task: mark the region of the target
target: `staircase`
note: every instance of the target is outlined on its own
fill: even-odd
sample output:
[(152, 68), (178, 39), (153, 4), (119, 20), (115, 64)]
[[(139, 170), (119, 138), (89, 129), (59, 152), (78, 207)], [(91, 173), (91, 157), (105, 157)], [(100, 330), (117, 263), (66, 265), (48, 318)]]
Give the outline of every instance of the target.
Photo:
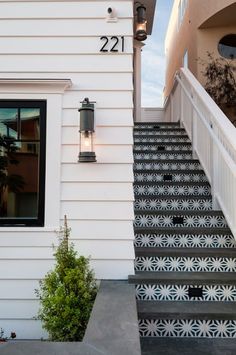
[(236, 354), (236, 243), (221, 211), (212, 211), (211, 188), (198, 160), (192, 158), (191, 143), (184, 129), (180, 128), (179, 123), (150, 123), (136, 123), (134, 129), (134, 163), (135, 223), (135, 275), (129, 276), (129, 282), (135, 284), (142, 350), (144, 355), (159, 354)]

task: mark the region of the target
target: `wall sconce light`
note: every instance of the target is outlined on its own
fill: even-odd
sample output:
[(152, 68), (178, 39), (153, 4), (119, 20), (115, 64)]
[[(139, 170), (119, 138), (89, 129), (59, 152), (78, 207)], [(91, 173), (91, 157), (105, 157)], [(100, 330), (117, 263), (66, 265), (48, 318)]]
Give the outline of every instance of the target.
[(143, 41), (147, 39), (147, 31), (146, 24), (147, 26), (146, 11), (146, 7), (143, 5), (139, 3), (137, 4), (139, 4), (137, 8), (136, 7), (137, 17), (135, 33), (135, 39), (139, 41)]
[(78, 110), (80, 113), (80, 149), (79, 158), (78, 162), (96, 162), (96, 157), (93, 146), (94, 123), (94, 102), (90, 102), (88, 98), (86, 98), (80, 103), (82, 103), (82, 107)]

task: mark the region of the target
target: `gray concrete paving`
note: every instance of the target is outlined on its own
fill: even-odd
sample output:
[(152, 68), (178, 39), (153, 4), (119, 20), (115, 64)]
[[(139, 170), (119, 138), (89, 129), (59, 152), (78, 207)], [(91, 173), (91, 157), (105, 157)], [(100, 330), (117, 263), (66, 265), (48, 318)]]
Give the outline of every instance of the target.
[(95, 302), (83, 342), (74, 342), (68, 343), (64, 342), (30, 341), (11, 341), (0, 344), (0, 355), (122, 355), (141, 355), (140, 343), (138, 329), (137, 313), (135, 295), (135, 290), (133, 285), (129, 285), (126, 281), (102, 281)]
[(142, 355), (236, 355), (236, 339), (222, 339), (186, 338), (141, 338), (142, 351)]

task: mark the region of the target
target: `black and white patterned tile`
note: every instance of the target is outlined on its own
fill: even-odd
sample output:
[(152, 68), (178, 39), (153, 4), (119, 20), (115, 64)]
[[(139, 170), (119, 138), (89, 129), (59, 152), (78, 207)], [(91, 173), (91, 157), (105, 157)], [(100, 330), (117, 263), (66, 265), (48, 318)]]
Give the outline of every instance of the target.
[(209, 196), (211, 193), (211, 189), (209, 185), (176, 185), (167, 184), (165, 185), (147, 185), (137, 184), (139, 185), (134, 185), (134, 193), (137, 195), (167, 195), (174, 196), (178, 195), (197, 196), (201, 195), (204, 196)]
[[(207, 178), (205, 174), (195, 173), (196, 174), (190, 173), (183, 173), (185, 174), (177, 173), (170, 173), (172, 174), (168, 174), (169, 175), (169, 179), (174, 182), (207, 182)], [(134, 180), (137, 182), (160, 182), (165, 181), (165, 175), (167, 174), (162, 173), (135, 173), (134, 176)]]
[(184, 198), (178, 199), (173, 199), (173, 196), (172, 199), (149, 199), (137, 198), (135, 199), (134, 208), (137, 210), (212, 210), (212, 200), (210, 199), (182, 199)]
[(236, 248), (236, 242), (233, 236), (229, 234), (180, 234), (160, 234), (156, 233), (152, 234), (146, 233), (137, 233), (135, 236), (135, 247), (159, 247), (182, 248)]
[(200, 161), (193, 161), (191, 162), (142, 162), (134, 163), (134, 170), (168, 170), (201, 170), (202, 168), (199, 162)]
[(160, 137), (136, 137), (135, 135), (134, 140), (134, 142), (137, 143), (161, 143), (178, 143), (178, 142), (182, 143), (186, 142), (190, 142), (189, 138), (186, 136), (174, 137), (169, 137), (164, 136)]
[(182, 130), (166, 130), (162, 129), (164, 130), (134, 130), (134, 136), (163, 136), (161, 135), (166, 136), (164, 135), (171, 136), (180, 136), (185, 134), (186, 133)]
[(162, 124), (164, 123), (155, 123), (151, 124), (151, 123), (149, 124), (136, 124), (134, 125), (135, 129), (162, 129), (171, 128), (169, 129), (176, 128), (180, 128), (180, 124), (179, 123), (173, 124), (175, 123), (167, 124), (169, 123)]
[(167, 319), (139, 319), (139, 326), (140, 336), (145, 337), (189, 337), (228, 338), (236, 338), (236, 320), (195, 320), (173, 319), (175, 320)]
[(170, 284), (172, 285), (164, 284), (157, 285), (155, 284), (141, 284), (135, 286), (136, 292), (136, 300), (157, 301), (218, 301), (236, 301), (236, 285), (198, 285), (197, 288), (201, 290), (201, 297), (193, 297), (189, 295), (189, 288), (194, 289), (197, 287), (194, 285), (182, 285)]
[(134, 153), (134, 159), (137, 160), (152, 160), (150, 159), (159, 160), (169, 160), (167, 159), (174, 160), (179, 160), (188, 159), (192, 159), (192, 153), (188, 153), (179, 153), (178, 154), (172, 153)]
[(223, 215), (204, 215), (200, 214), (192, 215), (191, 214), (181, 216), (180, 214), (170, 215), (166, 214), (162, 215), (160, 213), (154, 214), (142, 213), (144, 214), (136, 214), (134, 222), (134, 227), (147, 227), (145, 228), (154, 227), (174, 227), (177, 229), (178, 227), (211, 228), (223, 228), (227, 227), (226, 221)]
[(191, 145), (153, 145), (136, 145), (138, 144), (134, 145), (134, 150), (135, 152), (142, 151), (157, 152), (163, 149), (163, 151), (192, 151), (192, 149)]
[(236, 258), (216, 257), (158, 257), (156, 256), (152, 257), (145, 256), (141, 257), (136, 257), (135, 262), (135, 271), (145, 271), (182, 272), (236, 272)]

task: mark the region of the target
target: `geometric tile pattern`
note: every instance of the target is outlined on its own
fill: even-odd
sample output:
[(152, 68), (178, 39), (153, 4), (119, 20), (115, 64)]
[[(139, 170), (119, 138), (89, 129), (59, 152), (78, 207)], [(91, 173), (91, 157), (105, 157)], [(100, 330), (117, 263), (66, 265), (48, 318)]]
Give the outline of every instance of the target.
[(140, 195), (189, 195), (200, 196), (198, 195), (208, 196), (211, 194), (211, 190), (209, 185), (184, 185), (186, 186), (180, 185), (174, 185), (162, 184), (158, 186), (159, 185), (142, 185), (138, 184), (140, 185), (134, 185), (134, 193)]
[(181, 271), (196, 272), (236, 272), (236, 258), (216, 257), (160, 257), (154, 256), (156, 257), (136, 257), (135, 262), (135, 271), (173, 271), (177, 272)]
[(194, 170), (198, 170), (203, 169), (198, 161), (195, 162), (147, 162), (140, 162), (134, 163), (134, 169), (137, 170), (189, 170), (187, 169)]
[[(206, 182), (207, 178), (205, 174), (200, 174), (196, 173), (196, 174), (187, 173), (183, 174), (179, 173), (172, 173), (172, 181), (175, 182)], [(164, 179), (164, 174), (152, 173), (135, 173), (134, 178), (135, 176), (135, 181), (142, 182), (162, 182)]]
[(178, 285), (174, 284), (172, 285), (164, 284), (158, 285), (150, 284), (143, 284), (139, 285), (136, 285), (136, 300), (157, 301), (219, 301), (236, 301), (236, 286), (232, 285), (198, 285), (197, 287), (202, 289), (202, 297), (196, 297), (190, 298), (188, 293), (189, 287), (193, 288), (197, 286), (192, 285)]
[(135, 227), (176, 227), (174, 228), (183, 227), (199, 227), (210, 228), (214, 227), (221, 228), (227, 227), (225, 219), (223, 215), (185, 215), (183, 219), (183, 224), (176, 224), (172, 217), (179, 217), (178, 215), (172, 216), (174, 215), (148, 215), (136, 214), (134, 224)]
[(152, 131), (143, 130), (137, 131), (139, 130), (134, 130), (134, 136), (167, 136), (178, 136), (183, 135), (184, 132), (181, 130), (172, 131), (168, 130), (160, 130), (162, 131), (156, 130), (158, 131), (150, 130)]
[(158, 123), (154, 123), (152, 124), (138, 124), (135, 129), (137, 128), (138, 129), (142, 129), (140, 128), (145, 129), (145, 128), (148, 129), (155, 129), (155, 126), (157, 126), (161, 129), (170, 128), (179, 128), (179, 124), (177, 122), (176, 124), (172, 123), (171, 125), (167, 124)]
[[(192, 149), (191, 145), (172, 145), (168, 144), (170, 145), (165, 145), (165, 151), (191, 151)], [(157, 145), (134, 145), (134, 151), (153, 151), (157, 152), (158, 150)]]
[[(153, 337), (151, 336), (160, 337), (197, 337), (220, 338), (236, 338), (236, 320), (191, 320), (177, 319), (173, 320), (169, 319), (160, 319), (154, 320), (150, 319), (140, 319), (139, 322), (139, 326), (140, 336)], [(190, 351), (191, 354), (191, 348)]]
[(158, 233), (152, 234), (147, 234), (136, 234), (135, 239), (135, 247), (165, 247), (180, 248), (178, 247), (187, 248), (236, 248), (236, 242), (233, 236), (231, 235), (218, 234), (214, 235), (208, 234), (156, 234)]
[(191, 199), (191, 197), (188, 198), (190, 199), (176, 199), (176, 200), (169, 198), (171, 199), (153, 199), (149, 200), (147, 199), (136, 199), (134, 204), (134, 208), (140, 210), (138, 209), (151, 210), (176, 210), (174, 209), (183, 210), (211, 210), (212, 208), (212, 201), (208, 199)]
[[(135, 219), (134, 226), (141, 229), (135, 233), (135, 246), (138, 255), (135, 260), (135, 271), (140, 272), (236, 272), (236, 258), (224, 256), (212, 256), (197, 253), (202, 253), (201, 248), (236, 248), (236, 243), (234, 238), (227, 229), (221, 231), (227, 227), (223, 214), (209, 212), (212, 208), (211, 191), (210, 186), (206, 183), (207, 179), (198, 160), (192, 159), (190, 139), (178, 123), (171, 125), (166, 125), (159, 123), (137, 124), (134, 130), (134, 176), (135, 180), (134, 189), (136, 198), (134, 203), (135, 213)], [(188, 285), (182, 280), (180, 284), (159, 283), (148, 283), (144, 280), (136, 285), (136, 298), (141, 301), (174, 301), (187, 302), (191, 313), (191, 301), (224, 302), (236, 302), (236, 285), (227, 285), (223, 280), (217, 284)], [(139, 326), (140, 336), (154, 337), (187, 337), (236, 338), (236, 320), (152, 319), (139, 319)], [(185, 251), (182, 256), (175, 256), (178, 248), (196, 248), (196, 255)], [(169, 248), (169, 252), (152, 254), (148, 254), (148, 247), (153, 248)], [(189, 294), (191, 288), (202, 288), (201, 297), (191, 297), (194, 293)], [(187, 233), (182, 232), (184, 227), (191, 228)], [(143, 254), (139, 253), (139, 248), (145, 248)], [(162, 233), (163, 228), (169, 228), (166, 232)], [(219, 232), (215, 228), (222, 228)], [(200, 233), (197, 228), (201, 228)]]
[(176, 143), (180, 142), (181, 143), (186, 142), (190, 142), (189, 138), (187, 136), (185, 137), (164, 137), (166, 136), (160, 137), (160, 136), (158, 137), (134, 137), (134, 143), (157, 143), (155, 142), (161, 143), (159, 142), (166, 143)]
[(179, 160), (188, 159), (192, 159), (192, 154), (187, 152), (188, 153), (177, 153), (179, 154), (173, 153), (136, 153), (134, 154), (134, 158), (137, 160), (144, 160), (157, 159), (164, 160), (169, 159), (173, 160), (175, 159)]

